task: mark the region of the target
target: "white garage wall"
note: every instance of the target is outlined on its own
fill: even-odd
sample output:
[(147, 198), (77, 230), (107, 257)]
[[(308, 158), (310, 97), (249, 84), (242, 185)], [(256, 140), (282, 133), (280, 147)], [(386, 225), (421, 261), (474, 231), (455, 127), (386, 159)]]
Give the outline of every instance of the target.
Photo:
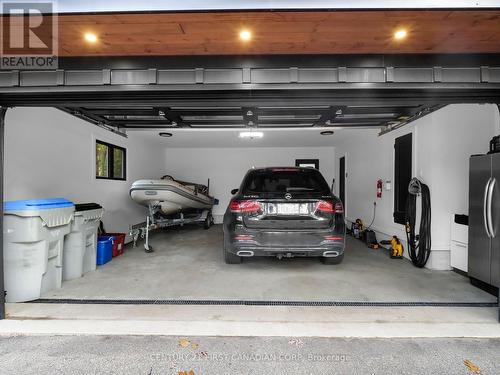
[(334, 162), (335, 156), (333, 147), (300, 148), (270, 147), (259, 147), (251, 148), (167, 148), (166, 153), (166, 165), (165, 174), (170, 174), (179, 179), (201, 183), (206, 183), (210, 177), (210, 191), (213, 196), (219, 199), (220, 203), (214, 209), (214, 216), (217, 222), (220, 222), (231, 197), (230, 190), (239, 186), (245, 173), (253, 166), (257, 167), (276, 166), (295, 166), (295, 159), (319, 159), (320, 169), (327, 182), (331, 183), (334, 175)]
[[(99, 203), (106, 209), (103, 221), (107, 231), (128, 232), (129, 225), (144, 221), (146, 210), (132, 201), (128, 193), (130, 185), (134, 180), (156, 176), (162, 173), (164, 160), (164, 147), (142, 138), (140, 134), (132, 133), (126, 138), (114, 134), (56, 109), (48, 108), (15, 108), (8, 111), (6, 117), (5, 152), (5, 200), (16, 200), (55, 197), (63, 197), (78, 203), (93, 202)], [(95, 138), (127, 148), (127, 181), (97, 180), (95, 176)]]
[(382, 199), (376, 199), (376, 180), (393, 181), (394, 171), (394, 138), (413, 132), (413, 174), (430, 186), (431, 193), (432, 215), (432, 254), (427, 267), (434, 269), (450, 269), (449, 257), (451, 214), (468, 214), (468, 191), (469, 155), (487, 152), (490, 139), (495, 135), (500, 133), (500, 121), (497, 107), (493, 105), (451, 105), (422, 118), (398, 130), (379, 137), (372, 131), (361, 131), (348, 137), (342, 142), (336, 144), (336, 166), (341, 156), (346, 155), (346, 170), (348, 174), (346, 181), (346, 206), (348, 220), (354, 220), (359, 217), (368, 225), (373, 218), (373, 202), (377, 201), (377, 213), (373, 228), (378, 234), (379, 240), (395, 234), (404, 239), (405, 235), (403, 226), (393, 223), (393, 191), (383, 191)]

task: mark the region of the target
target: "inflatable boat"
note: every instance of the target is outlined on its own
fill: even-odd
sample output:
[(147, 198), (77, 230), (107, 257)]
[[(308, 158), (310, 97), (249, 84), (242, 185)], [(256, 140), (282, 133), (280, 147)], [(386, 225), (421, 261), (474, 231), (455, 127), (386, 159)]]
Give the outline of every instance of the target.
[(171, 176), (166, 175), (159, 180), (139, 180), (134, 182), (130, 189), (130, 195), (133, 200), (139, 204), (149, 207), (158, 207), (162, 214), (166, 215), (170, 215), (192, 210), (211, 210), (214, 204), (214, 198), (208, 195), (208, 187), (204, 185), (188, 182), (176, 180)]

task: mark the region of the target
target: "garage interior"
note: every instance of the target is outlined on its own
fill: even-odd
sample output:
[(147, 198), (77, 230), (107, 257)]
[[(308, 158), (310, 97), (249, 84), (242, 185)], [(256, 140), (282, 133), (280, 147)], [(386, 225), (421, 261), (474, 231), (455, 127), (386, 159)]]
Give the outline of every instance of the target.
[[(325, 12), (231, 12), (59, 15), (59, 69), (55, 71), (0, 71), (0, 104), (6, 110), (4, 122), (4, 201), (63, 197), (77, 203), (96, 202), (104, 208), (103, 222), (107, 231), (127, 233), (126, 253), (78, 279), (63, 282), (62, 288), (44, 293), (34, 305), (42, 303), (72, 304), (83, 303), (202, 303), (329, 305), (341, 304), (465, 306), (494, 309), (498, 304), (500, 257), (492, 260), (495, 285), (472, 285), (467, 275), (466, 228), (456, 226), (454, 216), (469, 214), (469, 157), (489, 152), (490, 140), (500, 133), (500, 46), (496, 37), (500, 31), (499, 11), (409, 11)], [(323, 176), (343, 198), (348, 227), (359, 218), (375, 232), (379, 242), (397, 235), (403, 242), (405, 260), (390, 259), (388, 250), (368, 248), (363, 242), (348, 235), (344, 263), (326, 266), (317, 259), (245, 259), (241, 265), (226, 265), (222, 259), (222, 217), (231, 198), (231, 189), (238, 187), (248, 168), (268, 166), (294, 166), (298, 160), (317, 160)], [(130, 199), (129, 190), (133, 181), (160, 177), (167, 174), (179, 179), (209, 185), (211, 194), (220, 201), (213, 209), (215, 225), (207, 230), (195, 225), (157, 230), (150, 235), (154, 253), (144, 253), (142, 238), (134, 248), (130, 230), (145, 220), (147, 210)], [(432, 209), (432, 252), (425, 268), (415, 268), (409, 260), (404, 225), (395, 222), (395, 141), (411, 133), (411, 173), (430, 186)], [(125, 179), (113, 180), (96, 178), (96, 140), (126, 149)], [(94, 46), (75, 40), (90, 29), (100, 38)], [(402, 27), (409, 31), (407, 40), (394, 42), (393, 33)], [(252, 30), (253, 39), (243, 44), (237, 36), (241, 29)], [(16, 304), (6, 304), (11, 317), (27, 314)], [(240, 138), (240, 132), (262, 133), (262, 137)], [(137, 29), (126, 38), (123, 34), (132, 23)], [(377, 181), (382, 180), (381, 197), (377, 197)]]

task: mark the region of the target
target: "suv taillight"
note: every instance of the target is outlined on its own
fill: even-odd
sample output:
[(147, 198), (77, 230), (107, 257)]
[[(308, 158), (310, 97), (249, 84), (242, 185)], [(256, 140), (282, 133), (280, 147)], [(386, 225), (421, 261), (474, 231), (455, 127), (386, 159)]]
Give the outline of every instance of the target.
[(230, 203), (230, 208), (231, 212), (236, 213), (248, 213), (257, 212), (261, 210), (261, 206), (259, 202), (252, 200), (244, 200), (240, 201), (236, 200), (232, 200)]
[(333, 202), (324, 201), (322, 200), (317, 202), (316, 209), (318, 211), (329, 213), (334, 213), (334, 207), (332, 203)]
[(331, 214), (338, 213), (343, 213), (343, 208), (342, 203), (339, 202), (334, 204), (332, 202), (326, 201), (320, 200), (322, 201), (318, 201), (316, 206), (316, 210), (319, 211), (327, 213), (333, 213)]

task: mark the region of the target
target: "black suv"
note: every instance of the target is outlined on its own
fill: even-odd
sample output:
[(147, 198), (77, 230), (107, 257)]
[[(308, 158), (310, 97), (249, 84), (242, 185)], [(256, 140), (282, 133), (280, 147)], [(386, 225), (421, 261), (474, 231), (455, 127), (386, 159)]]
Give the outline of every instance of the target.
[(272, 256), (280, 259), (284, 257), (320, 257), (326, 264), (338, 264), (343, 261), (345, 243), (345, 224), (342, 203), (332, 192), (324, 178), (318, 170), (311, 168), (285, 167), (251, 169), (247, 173), (239, 189), (232, 190), (233, 197), (226, 211), (223, 224), (224, 238), (224, 261), (229, 264), (240, 263), (243, 257), (264, 256)]

